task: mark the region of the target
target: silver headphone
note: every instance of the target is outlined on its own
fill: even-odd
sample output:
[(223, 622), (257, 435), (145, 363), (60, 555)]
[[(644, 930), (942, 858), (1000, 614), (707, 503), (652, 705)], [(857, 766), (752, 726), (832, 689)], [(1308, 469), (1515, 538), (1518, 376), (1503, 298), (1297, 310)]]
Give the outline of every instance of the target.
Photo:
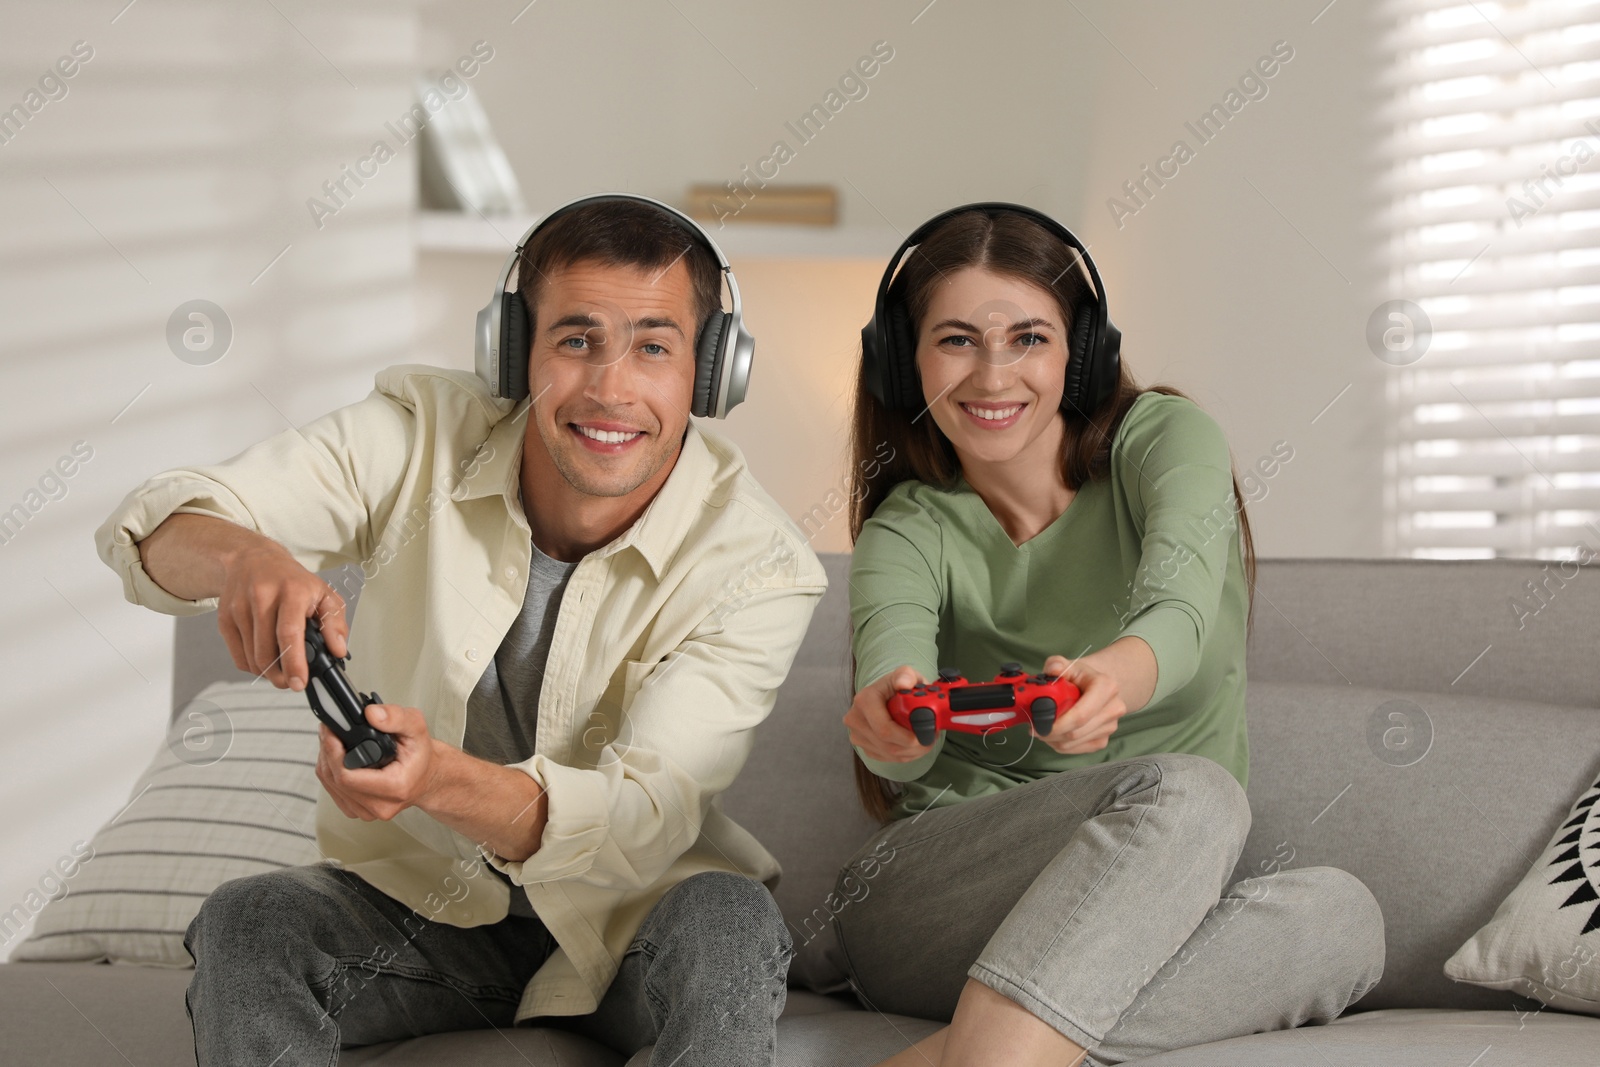
[(722, 418), (746, 396), (755, 343), (743, 324), (741, 297), (731, 267), (721, 250), (700, 225), (677, 209), (657, 200), (635, 194), (609, 193), (584, 196), (557, 207), (530, 226), (498, 274), (495, 296), (477, 313), (475, 364), (477, 374), (488, 384), (494, 396), (518, 401), (528, 395), (529, 313), (516, 284), (507, 289), (525, 246), (540, 227), (569, 209), (593, 201), (628, 200), (646, 203), (661, 209), (712, 251), (729, 288), (732, 311), (714, 310), (700, 326), (696, 342), (696, 368), (692, 415)]

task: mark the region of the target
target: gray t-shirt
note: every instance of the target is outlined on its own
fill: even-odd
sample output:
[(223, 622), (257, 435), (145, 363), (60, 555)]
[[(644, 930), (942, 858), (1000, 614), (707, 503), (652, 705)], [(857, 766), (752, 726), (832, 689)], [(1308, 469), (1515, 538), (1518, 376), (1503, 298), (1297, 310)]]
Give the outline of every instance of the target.
[[(539, 697), (546, 663), (563, 592), (576, 563), (565, 563), (549, 557), (533, 544), (526, 592), (519, 614), (469, 696), (462, 747), (467, 753), (500, 765), (524, 762), (534, 754)], [(512, 885), (511, 914), (530, 917), (535, 914), (522, 888)], [(486, 866), (494, 874), (509, 882), (505, 874)]]

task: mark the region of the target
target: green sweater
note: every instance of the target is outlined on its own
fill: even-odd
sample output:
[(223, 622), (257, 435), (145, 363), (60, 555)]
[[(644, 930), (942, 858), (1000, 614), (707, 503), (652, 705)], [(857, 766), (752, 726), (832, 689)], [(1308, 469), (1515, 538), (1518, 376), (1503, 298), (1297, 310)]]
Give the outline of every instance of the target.
[(1152, 753), (1180, 751), (1206, 755), (1246, 784), (1248, 757), (1245, 714), (1246, 590), (1228, 444), (1217, 422), (1187, 398), (1147, 391), (1134, 402), (1115, 436), (1109, 477), (1083, 485), (1059, 518), (1019, 547), (963, 478), (946, 491), (915, 480), (897, 484), (866, 523), (854, 548), (850, 574), (856, 690), (907, 663), (933, 679), (939, 667), (957, 667), (970, 682), (989, 682), (1007, 660), (1037, 672), (1052, 653), (1076, 659), (1131, 634), (1148, 642), (1159, 671), (1150, 702), (1122, 717), (1104, 749), (1083, 754), (1059, 755), (1020, 725), (982, 735), (942, 730), (930, 750), (909, 763), (882, 762), (857, 753), (878, 776), (907, 784), (891, 814), (894, 819), (990, 794), (1059, 771)]

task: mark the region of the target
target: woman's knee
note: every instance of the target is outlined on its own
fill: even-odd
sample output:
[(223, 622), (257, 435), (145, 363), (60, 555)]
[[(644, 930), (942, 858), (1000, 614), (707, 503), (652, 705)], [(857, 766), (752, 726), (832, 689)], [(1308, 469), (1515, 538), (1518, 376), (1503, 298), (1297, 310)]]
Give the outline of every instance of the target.
[(1140, 757), (1137, 762), (1154, 766), (1164, 790), (1168, 788), (1181, 797), (1183, 805), (1203, 811), (1208, 827), (1232, 827), (1236, 832), (1238, 843), (1242, 846), (1252, 824), (1252, 815), (1246, 792), (1232, 773), (1209, 757), (1187, 752), (1169, 752)]
[(1381, 907), (1369, 888), (1360, 878), (1348, 871), (1334, 867), (1324, 866), (1306, 869), (1317, 872), (1321, 883), (1321, 893), (1330, 903), (1323, 913), (1325, 921), (1329, 915), (1343, 916), (1344, 941), (1356, 962), (1353, 1002), (1377, 984), (1383, 974), (1386, 956), (1385, 924)]
[(1351, 872), (1331, 865), (1288, 869), (1264, 878), (1269, 883), (1280, 878), (1289, 877), (1296, 890), (1293, 900), (1298, 928), (1324, 943), (1325, 949), (1312, 953), (1313, 958), (1342, 961), (1347, 968), (1351, 994), (1348, 1003), (1353, 1003), (1378, 984), (1383, 974), (1386, 955), (1385, 925), (1380, 905), (1366, 884)]

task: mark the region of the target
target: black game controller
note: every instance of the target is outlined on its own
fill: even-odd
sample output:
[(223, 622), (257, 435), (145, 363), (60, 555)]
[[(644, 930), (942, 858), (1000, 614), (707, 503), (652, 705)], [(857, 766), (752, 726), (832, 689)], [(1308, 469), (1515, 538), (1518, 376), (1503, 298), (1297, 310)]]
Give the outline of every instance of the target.
[[(347, 751), (342, 764), (348, 769), (379, 768), (393, 761), (398, 755), (393, 735), (379, 731), (367, 722), (364, 712), (366, 705), (384, 703), (377, 693), (362, 694), (353, 689), (344, 675), (342, 664), (345, 657), (335, 657), (329, 652), (317, 617), (311, 616), (306, 619), (305, 642), (310, 679), (305, 691), (314, 714), (337, 735)], [(319, 689), (328, 697), (332, 707), (331, 714), (318, 695)]]

